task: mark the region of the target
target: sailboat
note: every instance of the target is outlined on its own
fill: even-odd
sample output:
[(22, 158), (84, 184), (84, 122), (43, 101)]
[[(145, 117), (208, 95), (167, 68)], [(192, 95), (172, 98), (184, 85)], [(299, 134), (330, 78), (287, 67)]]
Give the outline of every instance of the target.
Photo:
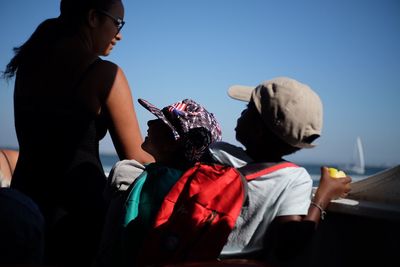
[(353, 158), (353, 163), (346, 166), (346, 171), (349, 172), (356, 174), (364, 174), (365, 172), (365, 165), (364, 152), (362, 142), (360, 137), (358, 136), (355, 144)]

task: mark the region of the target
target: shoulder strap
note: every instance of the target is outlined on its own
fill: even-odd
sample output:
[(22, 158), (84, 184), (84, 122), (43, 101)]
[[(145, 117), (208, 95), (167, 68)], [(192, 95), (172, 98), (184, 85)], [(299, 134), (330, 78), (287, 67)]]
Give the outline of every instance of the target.
[(87, 74), (91, 71), (98, 62), (102, 61), (102, 59), (98, 57), (94, 59), (82, 73), (79, 78), (75, 84), (73, 88), (77, 89), (85, 78), (86, 78)]
[(261, 169), (259, 167), (255, 169), (255, 166), (251, 165), (246, 165), (238, 169), (245, 177), (247, 181), (250, 181), (256, 179), (256, 178), (273, 172), (284, 168), (291, 167), (299, 167), (299, 166), (291, 162), (280, 162), (282, 163), (277, 163), (269, 164), (271, 163), (266, 163), (266, 167)]

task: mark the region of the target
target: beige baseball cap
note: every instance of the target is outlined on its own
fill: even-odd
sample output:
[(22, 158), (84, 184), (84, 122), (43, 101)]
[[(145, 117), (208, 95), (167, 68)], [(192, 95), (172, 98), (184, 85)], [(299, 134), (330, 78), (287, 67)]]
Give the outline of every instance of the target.
[(263, 120), (271, 131), (284, 141), (292, 146), (300, 148), (311, 148), (315, 146), (312, 142), (321, 135), (323, 120), (323, 109), (321, 99), (309, 86), (287, 77), (278, 77), (262, 83), (256, 87), (237, 85), (231, 86), (228, 91), (228, 95), (235, 99), (249, 102), (253, 101)]

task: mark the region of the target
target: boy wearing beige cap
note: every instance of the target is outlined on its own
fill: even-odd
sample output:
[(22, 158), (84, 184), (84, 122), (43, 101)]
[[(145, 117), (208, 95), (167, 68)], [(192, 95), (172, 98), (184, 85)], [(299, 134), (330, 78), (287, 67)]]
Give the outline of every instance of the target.
[(248, 102), (248, 104), (237, 121), (236, 132), (236, 139), (245, 146), (245, 150), (226, 143), (219, 142), (211, 145), (210, 149), (212, 157), (218, 162), (231, 165), (239, 168), (246, 165), (252, 172), (260, 170), (256, 179), (248, 182), (248, 199), (221, 254), (222, 257), (248, 257), (252, 255), (273, 255), (280, 260), (291, 258), (305, 246), (305, 242), (311, 237), (316, 226), (325, 214), (325, 209), (332, 199), (346, 196), (350, 189), (350, 177), (336, 179), (330, 178), (327, 168), (323, 168), (319, 187), (311, 200), (312, 190), (312, 179), (305, 169), (293, 164), (288, 164), (283, 168), (276, 168), (271, 171), (261, 171), (270, 166), (283, 166), (278, 164), (287, 161), (283, 158), (303, 148), (310, 148), (314, 147), (313, 141), (321, 135), (323, 113), (321, 99), (310, 87), (293, 79), (285, 77), (279, 77), (264, 82), (256, 87), (234, 86), (229, 89), (228, 94), (233, 98)]

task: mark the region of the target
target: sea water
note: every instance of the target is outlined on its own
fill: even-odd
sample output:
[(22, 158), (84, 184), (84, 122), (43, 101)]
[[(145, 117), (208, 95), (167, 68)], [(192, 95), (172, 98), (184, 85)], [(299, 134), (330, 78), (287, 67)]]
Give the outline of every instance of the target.
[[(340, 166), (321, 164), (298, 164), (301, 166), (305, 168), (309, 173), (313, 181), (313, 186), (317, 186), (319, 183), (320, 178), (321, 174), (321, 166), (334, 167), (340, 169), (341, 169)], [(388, 168), (388, 167), (366, 166), (365, 167), (365, 172), (362, 174), (354, 173), (345, 170), (346, 174), (352, 178), (352, 182), (362, 180), (366, 178), (382, 171)]]
[[(346, 172), (347, 175), (351, 176), (352, 181), (358, 181), (375, 174), (382, 171), (386, 169), (386, 167), (381, 167), (365, 166), (365, 174), (357, 174), (349, 172)], [(303, 167), (308, 171), (310, 175), (313, 180), (313, 186), (317, 186), (319, 184), (320, 176), (320, 169), (323, 164), (312, 164), (306, 163), (308, 164), (295, 163)], [(105, 173), (109, 173), (113, 165), (119, 160), (117, 155), (111, 154), (101, 154), (100, 156), (103, 166)], [(334, 167), (340, 169), (340, 166), (331, 165), (328, 167)]]

